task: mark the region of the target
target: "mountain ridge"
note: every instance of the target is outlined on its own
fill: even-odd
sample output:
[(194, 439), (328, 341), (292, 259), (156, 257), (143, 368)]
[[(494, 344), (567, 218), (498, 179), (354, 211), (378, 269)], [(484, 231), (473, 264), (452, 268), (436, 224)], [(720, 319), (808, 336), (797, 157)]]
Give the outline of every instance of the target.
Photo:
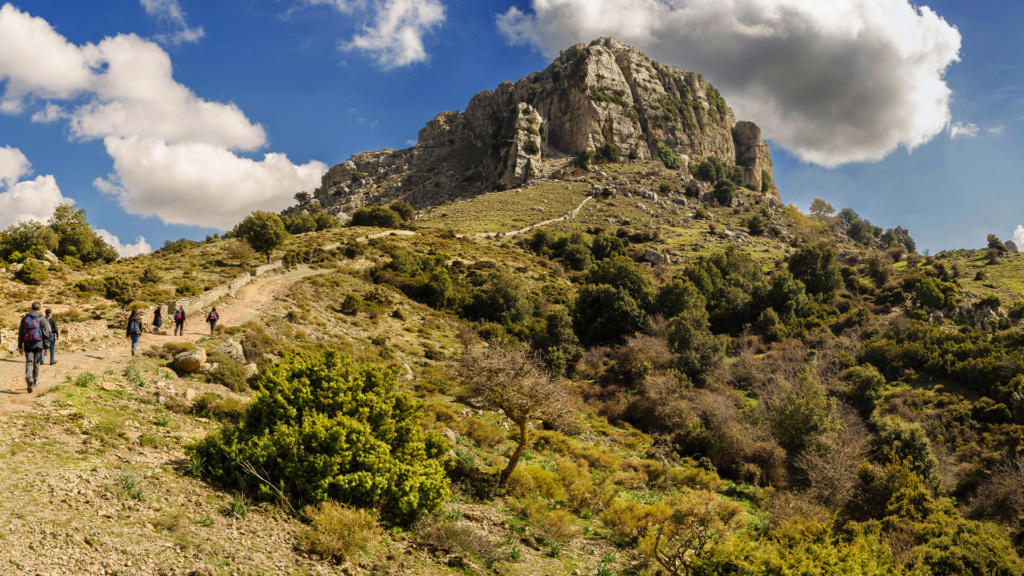
[(419, 131), (417, 144), (409, 149), (358, 153), (327, 171), (312, 198), (342, 219), (368, 203), (405, 199), (420, 209), (498, 189), (521, 186), (542, 178), (568, 178), (579, 174), (573, 161), (583, 151), (614, 150), (615, 156), (639, 162), (658, 161), (662, 154), (678, 154), (681, 179), (693, 182), (697, 163), (715, 156), (726, 166), (742, 166), (746, 185), (781, 204), (781, 195), (774, 181), (769, 147), (755, 122), (737, 120), (721, 95), (702, 75), (656, 62), (639, 50), (607, 36), (563, 51), (546, 69), (472, 96), (464, 111), (441, 111)]

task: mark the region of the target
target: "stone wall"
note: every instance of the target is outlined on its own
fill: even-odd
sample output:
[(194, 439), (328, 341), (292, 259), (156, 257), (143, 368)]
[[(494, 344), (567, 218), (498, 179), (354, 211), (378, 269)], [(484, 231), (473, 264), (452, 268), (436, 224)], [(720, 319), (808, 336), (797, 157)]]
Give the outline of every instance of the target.
[[(75, 323), (66, 323), (60, 322), (60, 315), (55, 315), (58, 320), (58, 327), (61, 332), (60, 339), (65, 342), (74, 343), (82, 343), (105, 337), (108, 333), (108, 325), (106, 320), (97, 320)], [(17, 341), (18, 329), (8, 330), (0, 330), (0, 346), (12, 353), (17, 350)]]
[(280, 260), (256, 268), (250, 273), (243, 273), (230, 282), (223, 284), (196, 296), (173, 299), (165, 302), (168, 320), (179, 305), (185, 310), (186, 314), (193, 315), (207, 310), (218, 300), (228, 295), (232, 296), (238, 291), (256, 278), (263, 276), (282, 267), (284, 263)]
[(283, 261), (279, 260), (266, 265), (260, 266), (255, 269), (252, 275), (256, 277), (262, 276), (269, 272), (277, 269), (283, 267)]

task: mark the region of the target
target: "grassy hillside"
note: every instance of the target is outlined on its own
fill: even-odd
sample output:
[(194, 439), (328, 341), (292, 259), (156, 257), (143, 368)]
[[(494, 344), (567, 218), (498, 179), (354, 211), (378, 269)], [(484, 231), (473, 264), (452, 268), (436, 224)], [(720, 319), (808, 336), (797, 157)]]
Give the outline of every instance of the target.
[[(982, 249), (925, 256), (872, 248), (835, 235), (826, 222), (768, 204), (759, 193), (740, 190), (735, 205), (699, 202), (673, 172), (642, 164), (609, 164), (579, 178), (493, 193), (423, 212), (402, 231), (353, 226), (291, 236), (273, 255), (291, 264), (217, 303), (223, 321), (214, 335), (194, 321), (184, 337), (149, 333), (134, 359), (116, 328), (45, 368), (41, 393), (24, 394), (18, 355), (0, 363), (9, 392), (0, 403), (0, 451), (9, 498), (0, 506), (0, 536), (18, 572), (99, 571), (110, 573), (379, 574), (1022, 574), (1024, 387), (1020, 254), (990, 260)], [(208, 290), (246, 269), (230, 254), (236, 239), (216, 239), (75, 270), (58, 264), (40, 287), (0, 278), (3, 320), (10, 327), (34, 298), (55, 309), (61, 319), (102, 318), (114, 325), (122, 304), (105, 299), (107, 277), (149, 278), (129, 307), (148, 308), (188, 286)], [(342, 448), (372, 437), (384, 443), (424, 434), (425, 450), (407, 455), (443, 469), (440, 505), (414, 504), (399, 522), (385, 487), (363, 507), (302, 508), (318, 489), (344, 504), (362, 503), (367, 489), (338, 470), (371, 465), (369, 443), (352, 452), (368, 459), (355, 465)], [(473, 354), (482, 349), (509, 354), (483, 390), (555, 381), (554, 394), (532, 399), (532, 419), (469, 385), (489, 368)], [(413, 427), (392, 438), (372, 413), (371, 382)], [(194, 373), (166, 368), (175, 354), (203, 347), (211, 365)], [(519, 235), (471, 236), (517, 230), (575, 210), (587, 195), (593, 196), (575, 216)], [(258, 469), (212, 455), (229, 446), (250, 460), (272, 454)], [(354, 360), (353, 368), (331, 368), (329, 349)], [(303, 424), (290, 424), (289, 408), (308, 403)], [(306, 454), (335, 459), (331, 473)], [(504, 488), (497, 475), (519, 457)], [(269, 448), (287, 437), (287, 458)], [(247, 363), (260, 374), (246, 382)], [(764, 232), (750, 234), (756, 215)]]

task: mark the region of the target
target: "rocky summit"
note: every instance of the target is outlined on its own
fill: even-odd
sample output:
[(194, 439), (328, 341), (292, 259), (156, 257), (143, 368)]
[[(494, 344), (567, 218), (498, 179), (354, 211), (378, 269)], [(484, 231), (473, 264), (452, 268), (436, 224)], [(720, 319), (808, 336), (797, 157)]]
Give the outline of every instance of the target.
[(343, 218), (365, 204), (402, 199), (421, 208), (504, 188), (528, 185), (533, 180), (571, 177), (577, 168), (574, 161), (581, 152), (614, 149), (623, 159), (658, 162), (678, 154), (681, 178), (690, 180), (696, 163), (714, 156), (727, 166), (743, 166), (748, 187), (760, 191), (767, 176), (766, 196), (781, 200), (774, 182), (769, 147), (754, 122), (738, 121), (718, 90), (702, 75), (656, 62), (637, 49), (609, 37), (567, 48), (543, 71), (474, 95), (464, 111), (441, 112), (420, 130), (417, 145), (407, 149), (359, 153), (328, 170), (313, 198), (329, 211)]

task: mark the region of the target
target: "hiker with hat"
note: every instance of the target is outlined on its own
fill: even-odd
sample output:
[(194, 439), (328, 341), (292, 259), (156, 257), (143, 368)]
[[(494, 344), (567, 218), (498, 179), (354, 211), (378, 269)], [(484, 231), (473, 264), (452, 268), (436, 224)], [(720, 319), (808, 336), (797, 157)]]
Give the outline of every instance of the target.
[(51, 334), (51, 325), (40, 313), (41, 305), (38, 301), (32, 303), (30, 312), (23, 317), (19, 326), (18, 345), (19, 354), (26, 355), (26, 380), (28, 393), (32, 393), (39, 377), (39, 368), (43, 361), (44, 352), (48, 347)]
[(45, 320), (48, 322), (51, 329), (51, 333), (48, 340), (49, 344), (49, 349), (50, 359), (49, 364), (52, 365), (56, 363), (55, 355), (56, 351), (56, 344), (59, 337), (59, 332), (56, 320), (52, 313), (52, 309), (45, 309)]

